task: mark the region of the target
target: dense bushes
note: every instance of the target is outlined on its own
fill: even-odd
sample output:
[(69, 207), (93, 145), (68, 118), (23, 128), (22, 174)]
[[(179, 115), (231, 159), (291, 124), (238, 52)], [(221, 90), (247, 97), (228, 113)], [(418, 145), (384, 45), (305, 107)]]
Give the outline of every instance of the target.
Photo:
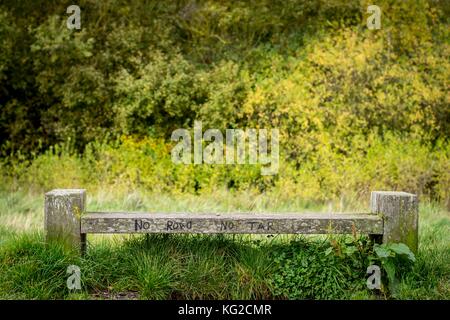
[(172, 193), (176, 194), (182, 192), (207, 194), (218, 189), (229, 188), (240, 190), (252, 190), (268, 193), (274, 191), (281, 199), (291, 199), (296, 196), (310, 200), (356, 200), (362, 198), (365, 202), (371, 190), (406, 190), (420, 194), (423, 198), (438, 200), (442, 202), (449, 198), (450, 173), (450, 144), (438, 143), (433, 151), (429, 145), (424, 145), (420, 142), (389, 134), (383, 139), (373, 135), (368, 136), (367, 147), (363, 150), (354, 150), (347, 155), (336, 153), (330, 144), (323, 145), (313, 156), (298, 167), (291, 161), (281, 160), (278, 176), (261, 176), (259, 165), (195, 165), (173, 164), (170, 154), (171, 146), (161, 138), (149, 138), (137, 139), (127, 136), (113, 143), (104, 143), (96, 142), (88, 144), (83, 155), (76, 154), (72, 145), (68, 143), (56, 146), (30, 160), (14, 161), (2, 169), (9, 174), (4, 176), (5, 185), (19, 188), (30, 186), (36, 191), (40, 192), (54, 188), (81, 187), (94, 191), (110, 186), (118, 193), (141, 189), (156, 192)]
[[(146, 188), (151, 190), (202, 192), (214, 186), (267, 190), (272, 187), (316, 199), (364, 194), (372, 188), (400, 189), (423, 194), (449, 204), (449, 155), (450, 111), (448, 93), (448, 76), (450, 72), (448, 37), (448, 12), (443, 1), (398, 1), (384, 0), (377, 3), (382, 9), (382, 28), (374, 32), (365, 26), (368, 1), (265, 1), (254, 3), (243, 1), (151, 1), (130, 3), (126, 1), (78, 1), (82, 11), (82, 31), (70, 31), (65, 27), (66, 5), (45, 1), (3, 1), (0, 7), (0, 129), (3, 176), (40, 187), (75, 186), (103, 183)], [(282, 166), (277, 177), (262, 177), (255, 167), (176, 166), (170, 162), (168, 137), (175, 128), (192, 126), (194, 119), (202, 120), (205, 128), (280, 128)]]

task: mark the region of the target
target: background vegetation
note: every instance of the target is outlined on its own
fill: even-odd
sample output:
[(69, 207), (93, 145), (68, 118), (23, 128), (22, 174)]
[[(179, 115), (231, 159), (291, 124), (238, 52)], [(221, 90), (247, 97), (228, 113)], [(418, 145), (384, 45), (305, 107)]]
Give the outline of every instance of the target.
[[(159, 1), (80, 0), (82, 30), (68, 30), (66, 9), (70, 2), (53, 0), (0, 1), (0, 192), (3, 205), (0, 214), (0, 267), (0, 293), (16, 292), (19, 297), (68, 297), (61, 288), (43, 293), (38, 291), (70, 257), (67, 253), (42, 247), (40, 229), (42, 192), (55, 188), (87, 188), (92, 207), (101, 202), (102, 208), (156, 210), (162, 201), (170, 203), (160, 209), (199, 209), (198, 203), (209, 203), (208, 210), (281, 210), (366, 208), (370, 190), (400, 190), (418, 194), (425, 205), (420, 211), (426, 213), (421, 235), (425, 244), (404, 284), (402, 298), (448, 297), (448, 267), (450, 190), (449, 3), (444, 0), (377, 0), (382, 10), (381, 30), (368, 30), (366, 25), (368, 0)], [(172, 261), (154, 260), (132, 239), (124, 245), (135, 248), (138, 260), (121, 260), (111, 243), (94, 250), (87, 266), (102, 257), (117, 256), (117, 269), (135, 262), (147, 271), (138, 274), (146, 288), (123, 286), (127, 290), (141, 290), (142, 297), (307, 297), (326, 298), (341, 297), (340, 292), (364, 292), (364, 284), (349, 280), (348, 286), (339, 281), (352, 278), (344, 270), (351, 265), (364, 274), (363, 264), (374, 253), (367, 247), (358, 259), (322, 255), (332, 244), (299, 242), (275, 248), (278, 240), (269, 249), (280, 257), (265, 257), (267, 245), (237, 244), (227, 239), (175, 238), (169, 241), (159, 239), (150, 250), (168, 249), (188, 258), (180, 262), (179, 270), (208, 270), (220, 275), (231, 260), (233, 277), (248, 286), (243, 289), (226, 287), (220, 292), (216, 283), (200, 292), (193, 277), (188, 284), (172, 269), (161, 275), (151, 273), (162, 265), (179, 266)], [(202, 165), (175, 165), (170, 159), (170, 134), (176, 128), (192, 128), (194, 120), (201, 120), (204, 128), (278, 128), (280, 132), (280, 174), (262, 177), (258, 166)], [(318, 254), (312, 265), (327, 264), (319, 259), (332, 259), (342, 275), (333, 289), (316, 292), (318, 279), (298, 272), (304, 258), (291, 253), (299, 246)], [(260, 270), (246, 264), (246, 256), (274, 261), (273, 269)], [(224, 256), (203, 259), (192, 253), (188, 246), (204, 247), (205, 257), (223, 247)], [(45, 256), (39, 278), (15, 279), (28, 268), (36, 268)], [(311, 283), (300, 292), (283, 286), (294, 279)], [(126, 278), (118, 277), (111, 286), (119, 291)], [(106, 270), (93, 266), (92, 282)], [(103, 197), (119, 199), (114, 202), (102, 201)], [(30, 233), (15, 238), (22, 229)], [(281, 269), (294, 271), (281, 276)], [(154, 199), (153, 203), (142, 202), (144, 198)], [(23, 283), (35, 283), (27, 289)], [(262, 278), (273, 279), (262, 284)]]

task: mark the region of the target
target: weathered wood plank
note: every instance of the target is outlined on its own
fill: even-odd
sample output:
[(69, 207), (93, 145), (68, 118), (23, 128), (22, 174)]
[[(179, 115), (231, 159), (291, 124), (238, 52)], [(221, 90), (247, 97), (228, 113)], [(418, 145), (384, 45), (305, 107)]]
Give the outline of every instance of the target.
[(265, 214), (247, 214), (243, 213), (235, 214), (197, 214), (175, 213), (170, 214), (164, 213), (87, 213), (81, 219), (81, 233), (198, 233), (202, 234), (227, 233), (270, 234), (305, 234), (352, 233), (355, 229), (356, 233), (373, 234), (383, 234), (383, 219), (379, 215), (363, 213), (344, 214), (340, 213), (304, 213), (290, 214), (281, 213)]

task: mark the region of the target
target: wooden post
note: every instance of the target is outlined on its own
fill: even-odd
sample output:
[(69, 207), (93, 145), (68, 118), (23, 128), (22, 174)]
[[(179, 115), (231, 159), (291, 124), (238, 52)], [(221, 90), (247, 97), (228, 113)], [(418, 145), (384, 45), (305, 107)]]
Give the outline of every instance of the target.
[(371, 208), (372, 212), (382, 214), (384, 220), (383, 243), (399, 242), (406, 244), (412, 251), (416, 253), (418, 249), (418, 199), (416, 195), (408, 193), (402, 192), (372, 191), (371, 196)]
[(86, 233), (82, 233), (80, 234), (81, 238), (81, 244), (80, 242), (81, 246), (80, 250), (81, 252), (81, 256), (85, 256), (86, 252), (87, 242), (87, 235)]
[(55, 189), (45, 194), (45, 225), (46, 241), (60, 241), (72, 248), (81, 250), (85, 239), (81, 233), (81, 215), (85, 212), (86, 194), (84, 189)]

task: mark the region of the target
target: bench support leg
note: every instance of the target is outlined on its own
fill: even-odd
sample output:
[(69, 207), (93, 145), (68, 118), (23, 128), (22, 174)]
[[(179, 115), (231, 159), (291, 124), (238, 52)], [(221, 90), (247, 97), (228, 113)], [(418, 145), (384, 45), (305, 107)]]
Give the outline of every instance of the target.
[(383, 241), (383, 235), (375, 234), (369, 234), (369, 239), (371, 242), (381, 244)]
[(85, 233), (81, 233), (80, 236), (81, 236), (80, 240), (81, 246), (81, 256), (85, 256), (86, 252), (87, 244), (87, 234)]
[(414, 253), (417, 253), (418, 247), (418, 200), (416, 195), (403, 192), (374, 191), (371, 195), (371, 209), (373, 213), (383, 214), (384, 230), (382, 240), (383, 243), (399, 242), (406, 244)]
[(82, 214), (85, 212), (86, 194), (84, 189), (55, 189), (45, 194), (45, 226), (46, 242), (53, 241), (57, 241), (63, 243), (68, 247), (72, 249), (81, 250), (82, 244), (81, 225), (80, 223)]

